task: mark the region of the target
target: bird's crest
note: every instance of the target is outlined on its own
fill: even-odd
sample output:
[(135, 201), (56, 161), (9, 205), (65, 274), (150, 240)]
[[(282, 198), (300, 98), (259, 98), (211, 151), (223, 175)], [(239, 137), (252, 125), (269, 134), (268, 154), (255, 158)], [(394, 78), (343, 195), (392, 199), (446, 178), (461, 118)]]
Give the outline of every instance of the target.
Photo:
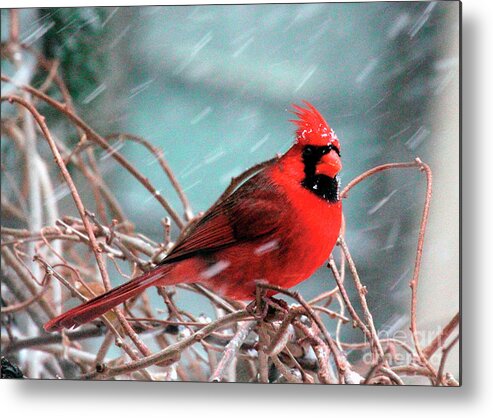
[(292, 112), (300, 119), (294, 120), (289, 120), (297, 126), (296, 134), (297, 142), (303, 145), (325, 146), (329, 145), (333, 145), (340, 149), (340, 145), (337, 136), (327, 123), (323, 117), (313, 105), (306, 101), (303, 102), (307, 108), (304, 108), (294, 104), (292, 105), (295, 110)]

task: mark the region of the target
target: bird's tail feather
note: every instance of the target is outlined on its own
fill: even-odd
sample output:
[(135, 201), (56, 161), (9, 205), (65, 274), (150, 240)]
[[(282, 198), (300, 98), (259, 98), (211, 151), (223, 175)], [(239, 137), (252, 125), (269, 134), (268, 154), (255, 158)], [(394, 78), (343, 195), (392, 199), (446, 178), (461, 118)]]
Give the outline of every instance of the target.
[[(169, 266), (165, 265), (136, 278), (90, 300), (52, 319), (44, 325), (44, 329), (48, 332), (60, 331), (63, 328), (73, 328), (90, 321), (102, 315), (111, 309), (132, 297), (141, 293), (147, 288), (158, 284), (163, 278), (169, 270)], [(173, 283), (164, 283), (168, 285)]]

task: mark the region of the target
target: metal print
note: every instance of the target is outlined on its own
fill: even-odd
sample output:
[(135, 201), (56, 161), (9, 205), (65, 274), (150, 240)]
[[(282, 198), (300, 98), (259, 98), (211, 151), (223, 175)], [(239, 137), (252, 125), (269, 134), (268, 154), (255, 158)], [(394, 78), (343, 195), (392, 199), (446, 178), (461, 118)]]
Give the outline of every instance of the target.
[(460, 386), (459, 120), (460, 6), (458, 2), (381, 2), (32, 9), (2, 9), (1, 164), (1, 302), (2, 378), (332, 384)]

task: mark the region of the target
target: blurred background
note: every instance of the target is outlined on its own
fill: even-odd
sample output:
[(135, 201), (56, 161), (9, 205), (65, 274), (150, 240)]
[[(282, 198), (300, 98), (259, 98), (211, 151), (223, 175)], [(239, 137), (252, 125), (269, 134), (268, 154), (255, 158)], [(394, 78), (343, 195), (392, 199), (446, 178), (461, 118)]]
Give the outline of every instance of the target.
[[(24, 9), (21, 13), (21, 41), (58, 60), (79, 114), (100, 133), (127, 132), (140, 135), (163, 149), (166, 157), (196, 212), (207, 210), (234, 177), (252, 165), (286, 151), (294, 140), (289, 106), (304, 99), (315, 104), (341, 140), (344, 168), (341, 176), (343, 185), (365, 170), (382, 163), (412, 160), (417, 157), (430, 164), (434, 175), (434, 193), (419, 292), (418, 323), (425, 346), (459, 309), (459, 2), (382, 2), (376, 3), (136, 7), (48, 9)], [(372, 177), (354, 189), (344, 203), (348, 242), (363, 282), (369, 290), (368, 299), (378, 330), (403, 339), (408, 338), (411, 279), (425, 188), (425, 177), (415, 170), (388, 172)], [(138, 230), (156, 240), (162, 240), (162, 207), (105, 153), (99, 155), (104, 176)], [(115, 146), (152, 181), (177, 209), (181, 203), (154, 159), (140, 146), (125, 142)], [(324, 267), (315, 276), (298, 287), (307, 299), (335, 285)], [(2, 61), (2, 71), (20, 82), (39, 83), (34, 65), (17, 72)], [(75, 132), (67, 132), (59, 116), (47, 112), (49, 125), (60, 137), (76, 138)], [(66, 188), (54, 191), (66, 213), (75, 212)], [(20, 168), (9, 162), (8, 141), (2, 141), (2, 161), (13, 173)], [(458, 375), (458, 346), (451, 354), (449, 370)], [(8, 37), (8, 11), (2, 10), (2, 42)], [(361, 334), (344, 328), (346, 341), (361, 341)], [(200, 300), (184, 300), (183, 304), (200, 313)], [(2, 174), (2, 193), (10, 192)]]

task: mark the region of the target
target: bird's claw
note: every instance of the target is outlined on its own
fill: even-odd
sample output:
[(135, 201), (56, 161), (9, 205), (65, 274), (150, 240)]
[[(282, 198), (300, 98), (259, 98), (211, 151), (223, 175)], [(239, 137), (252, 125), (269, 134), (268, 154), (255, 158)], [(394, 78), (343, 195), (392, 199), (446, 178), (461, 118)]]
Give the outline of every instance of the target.
[(247, 305), (246, 309), (256, 320), (260, 321), (264, 321), (268, 322), (279, 319), (279, 316), (284, 317), (288, 313), (289, 309), (287, 302), (281, 299), (277, 299), (272, 297), (266, 296), (262, 296), (260, 300), (260, 306), (257, 306), (257, 302), (258, 301), (254, 300)]

